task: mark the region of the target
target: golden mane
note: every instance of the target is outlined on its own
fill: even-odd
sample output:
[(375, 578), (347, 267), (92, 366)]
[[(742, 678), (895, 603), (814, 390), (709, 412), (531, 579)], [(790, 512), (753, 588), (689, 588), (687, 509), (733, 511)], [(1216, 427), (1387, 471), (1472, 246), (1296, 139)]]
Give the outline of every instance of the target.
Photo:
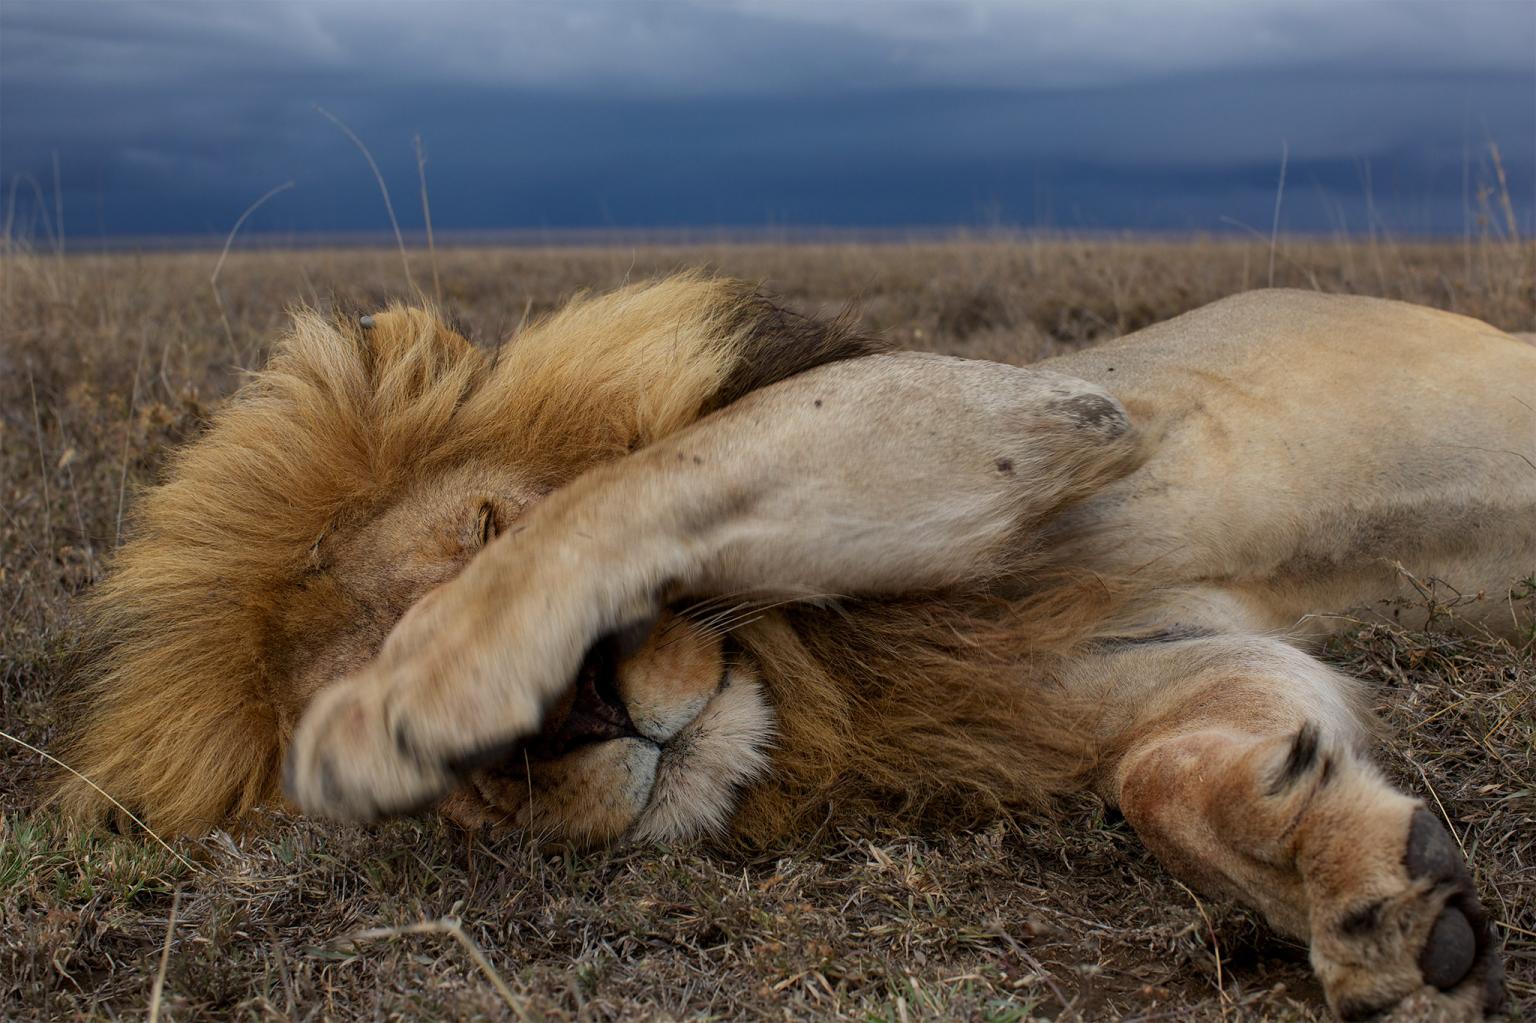
[(873, 815), (910, 822), (941, 818), (950, 825), (976, 824), (1003, 810), (1044, 810), (1058, 796), (1077, 789), (1094, 768), (1092, 735), (1099, 708), (1070, 695), (1056, 680), (1068, 655), (1100, 635), (1112, 609), (1124, 604), (1120, 585), (1051, 568), (1034, 572), (1029, 595), (1009, 598), (986, 594), (931, 594), (769, 615), (734, 634), (759, 666), (779, 723), (780, 747), (769, 776), (749, 793), (733, 824), (736, 836), (754, 846), (814, 828), (831, 815)]
[[(83, 610), (95, 654), (85, 676), (86, 713), (66, 760), (158, 829), (179, 833), (215, 826), (280, 797), (280, 765), (294, 722), (285, 709), (285, 657), (274, 649), (284, 594), (311, 568), (317, 543), (337, 518), (374, 515), (423, 474), (480, 459), (505, 460), (553, 488), (593, 465), (656, 441), (755, 388), (826, 361), (867, 353), (877, 347), (840, 321), (825, 325), (784, 312), (741, 283), (694, 273), (573, 301), (489, 355), (446, 327), (431, 310), (394, 306), (362, 323), (299, 310), (266, 368), (252, 375), (137, 504), (129, 539)], [(952, 595), (773, 613), (736, 634), (763, 672), (781, 726), (771, 780), (753, 791), (737, 820), (744, 837), (767, 839), (827, 806), (917, 810), (935, 800), (951, 815), (1011, 805), (1037, 806), (1086, 768), (1077, 742), (1084, 710), (1054, 699), (1049, 681), (1059, 656), (1101, 619), (1108, 599), (1102, 584), (1039, 585), (1028, 599)], [(106, 807), (97, 791), (72, 777), (60, 781), (61, 803), (77, 819), (100, 819)]]
[[(554, 487), (594, 464), (656, 441), (751, 389), (821, 362), (862, 354), (876, 347), (840, 321), (823, 324), (783, 311), (742, 283), (690, 272), (595, 297), (579, 296), (489, 356), (443, 325), (432, 310), (394, 306), (362, 323), (298, 309), (266, 368), (252, 375), (214, 417), (209, 429), (175, 456), (161, 482), (138, 499), (128, 540), (113, 559), (112, 572), (82, 606), (88, 654), (80, 688), (85, 710), (65, 760), (159, 829), (174, 833), (215, 826), (279, 795), (280, 762), (290, 726), (278, 711), (283, 681), (267, 646), (279, 596), (308, 569), (317, 542), (339, 515), (368, 515), (423, 473), (483, 456), (509, 460)], [(79, 819), (100, 819), (107, 807), (93, 787), (68, 776), (58, 783), (63, 809)]]

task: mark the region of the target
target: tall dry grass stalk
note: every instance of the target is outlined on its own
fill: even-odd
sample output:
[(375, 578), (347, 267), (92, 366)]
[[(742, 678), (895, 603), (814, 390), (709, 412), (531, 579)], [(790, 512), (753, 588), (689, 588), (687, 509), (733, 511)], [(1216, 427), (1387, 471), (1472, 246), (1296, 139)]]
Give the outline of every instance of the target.
[(235, 238), (243, 225), (252, 214), (269, 200), (281, 193), (295, 187), (295, 181), (289, 180), (271, 189), (248, 206), (236, 220), (226, 238), (222, 249), (209, 278), (209, 282), (219, 313), (226, 337), (232, 352), (236, 349), (236, 343), (225, 305), (218, 287), (218, 279)]
[(334, 124), (357, 148), (365, 159), (374, 177), (382, 197), (400, 256), (403, 270), (410, 290), (418, 297), (422, 294), (413, 277), (407, 252), (386, 182), (370, 150), (349, 126), (337, 116), (326, 109), (316, 105), (315, 110)]
[(413, 139), (420, 185), (420, 194), (424, 220), (426, 238), (433, 279), (434, 297), (439, 304), (442, 302), (442, 289), (433, 229), (425, 170), (426, 161), (421, 137), (418, 133)]
[(1288, 160), (1288, 142), (1282, 139), (1282, 152), (1272, 220), (1267, 283), (1268, 288), (1274, 286), (1276, 250), (1278, 245), (1281, 210), (1284, 193)]

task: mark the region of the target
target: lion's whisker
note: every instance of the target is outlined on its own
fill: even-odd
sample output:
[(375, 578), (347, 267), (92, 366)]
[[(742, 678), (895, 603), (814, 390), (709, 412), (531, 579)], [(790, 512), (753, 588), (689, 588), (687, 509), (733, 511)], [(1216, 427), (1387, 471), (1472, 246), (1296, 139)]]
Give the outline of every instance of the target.
[(702, 599), (689, 604), (679, 610), (679, 615), (696, 615), (711, 612), (731, 602), (740, 600), (748, 595), (752, 591), (741, 589), (716, 595), (706, 599)]
[[(742, 601), (702, 619), (687, 619), (696, 628), (692, 634), (710, 638), (721, 637), (760, 620), (767, 612), (779, 607), (795, 603), (834, 599), (839, 595), (828, 593), (805, 593), (773, 601)], [(672, 639), (657, 648), (662, 650), (677, 640)]]
[(786, 605), (822, 599), (831, 595), (821, 594), (808, 594), (795, 596), (765, 604), (743, 605), (738, 608), (736, 616), (725, 616), (722, 622), (715, 622), (716, 626), (721, 628), (723, 634), (741, 626), (740, 618), (755, 614), (754, 621), (761, 618), (766, 612)]

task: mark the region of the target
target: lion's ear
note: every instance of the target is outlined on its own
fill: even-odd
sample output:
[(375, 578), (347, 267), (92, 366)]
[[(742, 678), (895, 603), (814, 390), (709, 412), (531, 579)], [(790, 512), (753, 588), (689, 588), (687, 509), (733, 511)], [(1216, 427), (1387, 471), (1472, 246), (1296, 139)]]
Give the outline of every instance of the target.
[(342, 380), (361, 385), (378, 399), (409, 399), (446, 377), (468, 373), (475, 383), (489, 361), (463, 334), (433, 309), (395, 304), (383, 310), (361, 316), (347, 315), (331, 318), (311, 310), (296, 310), (292, 327), (275, 350), (272, 367), (328, 389)]
[(358, 317), (353, 335), (375, 361), (389, 362), (414, 354), (430, 354), (453, 360), (470, 356), (476, 350), (463, 332), (433, 309), (394, 304), (382, 311)]
[(707, 401), (704, 412), (720, 409), (751, 392), (823, 365), (888, 350), (889, 343), (858, 330), (850, 312), (828, 319), (810, 317), (781, 307), (756, 289), (735, 283), (725, 289), (726, 327), (721, 338), (732, 350), (735, 362), (717, 392)]

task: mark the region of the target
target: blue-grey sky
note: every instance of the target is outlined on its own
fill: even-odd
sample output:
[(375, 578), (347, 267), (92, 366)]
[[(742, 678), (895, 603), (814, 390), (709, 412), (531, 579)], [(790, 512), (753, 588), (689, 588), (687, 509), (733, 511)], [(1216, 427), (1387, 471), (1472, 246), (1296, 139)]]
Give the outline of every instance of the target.
[(379, 161), (406, 229), (421, 225), (412, 136), (425, 140), (433, 216), (438, 230), (529, 228), (1017, 225), (1072, 229), (1269, 230), (1283, 146), (1288, 152), (1282, 224), (1286, 229), (1461, 233), (1483, 184), (1496, 182), (1488, 143), (1496, 142), (1522, 230), (1536, 228), (1536, 2), (1366, 0), (975, 0), (617, 0), (470, 2), (7, 0), (0, 4), (0, 174), (18, 224), (42, 231), (38, 205), (51, 211), (56, 154), (68, 235), (223, 235), (250, 201), (290, 178), (296, 185), (253, 215), (248, 232), (387, 231), (378, 191), (360, 153), (314, 107), (325, 106), (358, 132)]

